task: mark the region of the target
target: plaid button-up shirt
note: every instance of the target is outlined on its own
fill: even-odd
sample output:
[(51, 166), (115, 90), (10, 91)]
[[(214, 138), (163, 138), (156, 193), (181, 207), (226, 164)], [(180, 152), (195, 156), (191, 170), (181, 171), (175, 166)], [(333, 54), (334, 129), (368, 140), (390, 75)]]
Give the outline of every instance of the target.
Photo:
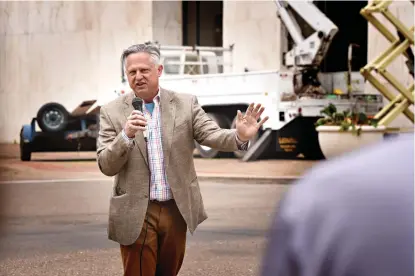
[[(160, 91), (153, 100), (154, 104), (154, 108), (152, 114), (147, 109), (143, 101), (143, 108), (144, 116), (148, 122), (147, 126), (148, 140), (147, 144), (148, 150), (148, 157), (151, 174), (150, 193), (150, 200), (165, 201), (173, 198), (172, 192), (168, 183), (164, 165), (164, 158), (162, 144), (161, 116), (160, 107)], [(237, 134), (236, 136), (237, 143), (240, 150), (248, 150), (249, 142), (244, 143), (238, 139)], [(123, 130), (122, 135), (131, 147), (134, 139), (129, 138)]]
[(160, 96), (159, 94), (153, 99), (154, 107), (152, 115), (148, 109), (144, 105), (143, 112), (144, 110), (144, 115), (148, 123), (148, 158), (150, 167), (151, 175), (150, 198), (152, 200), (162, 201), (166, 201), (173, 198), (172, 193), (170, 187), (168, 183), (164, 165), (164, 158), (162, 144), (161, 118), (160, 105)]
[[(150, 200), (165, 201), (172, 199), (172, 193), (168, 183), (164, 165), (164, 158), (162, 144), (161, 117), (160, 106), (160, 93), (153, 99), (154, 107), (152, 113), (150, 113), (143, 101), (143, 110), (144, 116), (148, 122), (147, 126), (148, 140), (147, 144), (149, 165), (151, 174), (150, 185)], [(131, 144), (133, 139), (128, 138), (123, 131), (123, 136)]]

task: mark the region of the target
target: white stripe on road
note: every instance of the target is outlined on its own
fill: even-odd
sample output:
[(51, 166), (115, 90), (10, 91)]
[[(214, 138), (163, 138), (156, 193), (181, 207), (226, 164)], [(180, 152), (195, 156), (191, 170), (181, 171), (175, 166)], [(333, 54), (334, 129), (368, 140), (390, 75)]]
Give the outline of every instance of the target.
[(96, 179), (90, 178), (86, 178), (82, 179), (54, 179), (34, 180), (18, 180), (4, 181), (0, 181), (0, 184), (31, 184), (42, 183), (53, 183), (72, 182), (88, 182), (107, 181), (112, 180), (112, 178), (94, 178)]

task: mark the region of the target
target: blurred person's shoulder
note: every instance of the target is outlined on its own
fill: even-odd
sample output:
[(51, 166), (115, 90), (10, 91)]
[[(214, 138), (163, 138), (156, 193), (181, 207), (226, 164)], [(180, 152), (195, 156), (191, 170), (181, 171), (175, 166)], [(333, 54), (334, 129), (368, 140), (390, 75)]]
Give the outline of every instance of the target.
[[(298, 183), (301, 189), (307, 189), (307, 187), (301, 187), (304, 185), (308, 186), (308, 189), (314, 189), (320, 188), (327, 189), (341, 189), (347, 182), (348, 186), (357, 186), (361, 187), (377, 181), (384, 181), (392, 179), (404, 173), (405, 176), (413, 175), (414, 153), (414, 134), (400, 134), (399, 136), (387, 138), (381, 142), (366, 147), (360, 150), (354, 150), (349, 153), (331, 160), (325, 160), (308, 171)], [(321, 192), (326, 191), (318, 189)]]
[(372, 198), (371, 205), (382, 204), (382, 201), (392, 201), (400, 197), (406, 197), (411, 201), (413, 197), (414, 175), (414, 134), (402, 134), (396, 137), (388, 138), (381, 142), (331, 160), (323, 161), (305, 174), (289, 191), (284, 199), (284, 218), (295, 221), (308, 215), (315, 216), (323, 210), (330, 209), (332, 213), (345, 213), (344, 207), (350, 208), (350, 212), (359, 207), (352, 204), (358, 202), (366, 202)]
[[(271, 233), (271, 238), (263, 275), (297, 275), (284, 273), (278, 274), (272, 273), (273, 270), (288, 267), (287, 260), (295, 264), (295, 268), (301, 271), (308, 271), (309, 275), (413, 275), (407, 273), (413, 270), (413, 209), (414, 187), (414, 135), (402, 134), (397, 137), (389, 138), (379, 143), (331, 160), (324, 161), (305, 174), (302, 180), (292, 186), (283, 198), (274, 221)], [(278, 264), (271, 264), (276, 260)]]

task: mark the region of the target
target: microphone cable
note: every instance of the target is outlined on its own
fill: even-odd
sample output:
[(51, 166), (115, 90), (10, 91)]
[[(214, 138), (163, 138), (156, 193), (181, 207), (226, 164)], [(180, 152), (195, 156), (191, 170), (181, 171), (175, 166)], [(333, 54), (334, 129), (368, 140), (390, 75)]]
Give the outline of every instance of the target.
[[(147, 167), (149, 172), (148, 193), (148, 198), (147, 209), (144, 222), (146, 224), (145, 229), (144, 238), (140, 251), (140, 276), (142, 276), (142, 259), (143, 249), (145, 244), (148, 228), (148, 213), (150, 205), (150, 196), (151, 190), (150, 192), (151, 180), (152, 174), (149, 162), (150, 162), (148, 147), (148, 140), (147, 136), (145, 132), (148, 130), (144, 130), (143, 133), (144, 138), (145, 142), (147, 158), (148, 159), (147, 163)], [(132, 105), (134, 109), (140, 111), (145, 117), (143, 110), (143, 101), (142, 99), (138, 97), (134, 97), (132, 100)]]
[(148, 150), (148, 141), (147, 137), (144, 136), (145, 143), (146, 147), (146, 151), (148, 162), (147, 166), (149, 171), (148, 191), (148, 203), (145, 220), (144, 221), (146, 225), (145, 229), (144, 238), (140, 251), (140, 276), (142, 276), (142, 258), (143, 250), (145, 243), (147, 234), (148, 224), (148, 213), (150, 206), (150, 195), (151, 177), (152, 177), (150, 165), (149, 163), (150, 161)]

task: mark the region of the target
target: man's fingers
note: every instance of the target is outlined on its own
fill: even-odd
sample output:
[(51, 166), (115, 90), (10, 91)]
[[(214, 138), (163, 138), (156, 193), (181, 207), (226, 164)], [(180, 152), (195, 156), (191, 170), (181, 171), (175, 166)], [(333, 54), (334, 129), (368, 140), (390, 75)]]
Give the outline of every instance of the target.
[(132, 129), (137, 130), (140, 128), (138, 127), (142, 127), (144, 126), (137, 124), (133, 124), (131, 123), (127, 126)]
[(130, 134), (134, 134), (138, 131), (145, 131), (146, 129), (147, 123), (148, 125), (147, 121), (141, 112), (134, 110), (127, 118), (126, 128)]
[(142, 120), (146, 120), (144, 116), (136, 114), (133, 115), (133, 114), (127, 117), (129, 118), (126, 119), (130, 120), (134, 120), (138, 119)]
[(138, 125), (130, 125), (129, 128), (136, 131), (140, 130), (142, 131), (146, 130), (146, 127), (145, 127)]
[[(258, 120), (260, 115), (262, 112), (264, 108), (262, 106), (261, 108), (262, 104), (258, 104), (256, 105), (253, 103), (251, 103), (247, 110), (246, 115), (247, 116), (251, 116), (257, 119)], [(258, 113), (259, 112), (261, 113)]]
[(239, 110), (237, 110), (237, 117), (239, 121), (242, 121), (243, 120), (243, 116), (241, 111)]
[(256, 119), (257, 117), (258, 112), (261, 106), (261, 104), (257, 104), (254, 108), (251, 114), (252, 117)]
[(269, 118), (269, 116), (267, 116), (263, 118), (258, 124), (258, 128), (260, 128)]
[(255, 115), (260, 109), (261, 107), (261, 104), (257, 104), (255, 107), (253, 112), (254, 112)]
[(257, 111), (256, 118), (255, 116), (256, 120), (260, 120), (258, 119), (260, 118), (262, 114), (265, 109), (264, 107), (261, 107), (259, 111), (258, 113)]
[(142, 112), (138, 110), (134, 110), (132, 111), (130, 116), (135, 115), (143, 115), (143, 112)]
[(252, 110), (253, 112), (254, 104), (255, 103), (251, 103), (248, 107), (246, 112), (245, 115), (247, 116), (251, 116)]
[(144, 120), (140, 119), (134, 119), (136, 120), (132, 120), (130, 121), (131, 125), (140, 126), (146, 126), (147, 124), (148, 123)]

